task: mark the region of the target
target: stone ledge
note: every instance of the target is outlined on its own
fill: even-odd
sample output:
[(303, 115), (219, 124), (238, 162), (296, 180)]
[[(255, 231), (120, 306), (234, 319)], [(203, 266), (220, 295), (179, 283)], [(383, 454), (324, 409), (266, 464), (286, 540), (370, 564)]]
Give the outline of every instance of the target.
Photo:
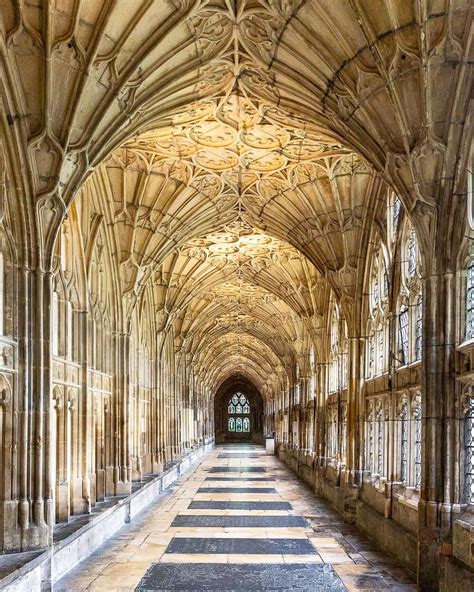
[(373, 540), (380, 549), (396, 558), (399, 563), (412, 575), (416, 575), (417, 555), (417, 543), (416, 536), (397, 522), (390, 518), (386, 518), (379, 512), (364, 501), (360, 500), (357, 502), (356, 517), (356, 525), (363, 532), (372, 540)]
[(470, 569), (474, 569), (474, 514), (471, 506), (464, 511), (462, 515), (453, 521), (453, 555), (459, 563)]
[(50, 590), (51, 586), (90, 555), (108, 539), (146, 507), (183, 474), (195, 466), (197, 461), (209, 450), (213, 447), (214, 443), (209, 443), (185, 455), (178, 461), (152, 479), (142, 487), (128, 496), (119, 498), (115, 504), (96, 516), (90, 521), (65, 538), (55, 543), (52, 550), (48, 549), (40, 553), (33, 559), (29, 561), (0, 580), (0, 589), (9, 592), (39, 591)]

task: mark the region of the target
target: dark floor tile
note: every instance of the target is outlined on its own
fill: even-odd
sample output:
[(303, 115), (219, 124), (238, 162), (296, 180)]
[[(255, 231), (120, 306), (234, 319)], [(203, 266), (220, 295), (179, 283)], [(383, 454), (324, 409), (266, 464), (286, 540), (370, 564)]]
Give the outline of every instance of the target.
[(230, 510), (273, 510), (277, 511), (292, 510), (292, 505), (288, 502), (283, 502), (275, 501), (277, 502), (256, 501), (252, 502), (248, 501), (226, 501), (217, 500), (213, 501), (193, 501), (189, 504), (188, 509), (207, 509)]
[(248, 538), (178, 538), (172, 539), (165, 552), (168, 553), (181, 553), (186, 554), (190, 553), (207, 554), (282, 554), (315, 555), (315, 549), (308, 539), (270, 539)]
[(303, 517), (297, 516), (264, 516), (260, 515), (256, 516), (208, 515), (177, 515), (173, 521), (170, 527), (203, 527), (260, 528), (300, 527), (304, 528), (308, 525), (306, 521)]
[(217, 456), (217, 458), (222, 459), (238, 459), (259, 458), (265, 455), (262, 454), (254, 453), (222, 453)]
[(277, 480), (273, 477), (230, 477), (216, 476), (214, 477), (206, 477), (205, 481), (246, 481), (259, 482), (263, 482), (268, 481), (273, 482)]
[(329, 565), (309, 564), (271, 564), (263, 565), (241, 564), (154, 564), (142, 579), (137, 588), (139, 592), (154, 591), (189, 591), (198, 592), (210, 590), (228, 591), (265, 590), (302, 590), (314, 592), (326, 592), (330, 590), (336, 592), (347, 590)]
[(261, 493), (263, 494), (276, 493), (276, 489), (272, 487), (202, 487), (197, 490), (197, 493), (249, 493)]
[(215, 473), (227, 473), (231, 472), (236, 473), (261, 473), (266, 472), (266, 467), (245, 467), (239, 466), (241, 467), (211, 467), (208, 472)]

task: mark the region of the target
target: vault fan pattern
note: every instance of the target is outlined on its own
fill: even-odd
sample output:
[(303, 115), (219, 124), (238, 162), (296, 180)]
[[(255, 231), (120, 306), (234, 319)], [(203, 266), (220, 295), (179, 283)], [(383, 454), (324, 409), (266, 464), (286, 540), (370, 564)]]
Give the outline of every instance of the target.
[[(251, 410), (245, 437), (261, 442), (265, 433), (275, 433), (278, 454), (322, 494), (332, 499), (346, 518), (369, 530), (417, 572), (424, 589), (438, 589), (440, 581), (462, 577), (448, 571), (473, 567), (468, 542), (473, 472), (472, 417), (474, 347), (472, 343), (472, 98), (472, 8), (467, 0), (153, 0), (89, 2), (85, 0), (0, 0), (0, 550), (13, 551), (45, 547), (56, 525), (88, 512), (108, 497), (131, 493), (135, 483), (159, 472), (186, 453), (227, 437), (227, 405), (236, 391), (243, 394)], [(383, 514), (387, 530), (375, 528)]]

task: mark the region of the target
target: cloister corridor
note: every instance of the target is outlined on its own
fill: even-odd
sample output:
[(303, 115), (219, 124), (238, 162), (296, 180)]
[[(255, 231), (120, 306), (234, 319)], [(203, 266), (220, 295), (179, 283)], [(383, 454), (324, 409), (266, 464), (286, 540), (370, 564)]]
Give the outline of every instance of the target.
[(472, 592), (474, 588), (474, 49), (473, 0), (0, 0), (0, 591), (39, 592), (82, 589), (114, 590), (412, 590), (423, 592)]
[(233, 444), (218, 447), (207, 454), (201, 462), (184, 475), (149, 509), (144, 510), (133, 524), (124, 526), (113, 538), (55, 585), (54, 592), (154, 590), (158, 591), (173, 590), (303, 590), (310, 592), (377, 590), (408, 592), (417, 589), (413, 579), (392, 559), (377, 550), (367, 537), (361, 535), (355, 527), (346, 524), (327, 502), (317, 497), (280, 461), (273, 456), (266, 456), (263, 447), (246, 444)]

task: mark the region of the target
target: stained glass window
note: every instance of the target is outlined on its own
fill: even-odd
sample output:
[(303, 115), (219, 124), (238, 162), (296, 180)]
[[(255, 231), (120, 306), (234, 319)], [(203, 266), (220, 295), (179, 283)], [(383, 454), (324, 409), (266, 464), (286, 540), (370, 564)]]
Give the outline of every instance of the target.
[(331, 329), (331, 344), (333, 351), (337, 350), (339, 342), (339, 319), (338, 312), (336, 308), (334, 308)]
[(467, 270), (466, 300), (466, 332), (465, 336), (466, 340), (473, 339), (474, 337), (474, 259), (472, 259)]
[(416, 316), (415, 339), (415, 360), (421, 360), (422, 346), (422, 322), (423, 318), (422, 301), (422, 297), (421, 295), (416, 305)]
[(421, 406), (417, 405), (415, 409), (413, 414), (414, 420), (414, 485), (416, 489), (420, 489), (421, 479), (421, 432), (422, 428), (421, 423)]
[(375, 267), (375, 271), (373, 279), (372, 288), (372, 304), (373, 308), (376, 308), (379, 304), (379, 289), (380, 291), (379, 282), (379, 278), (378, 261), (376, 261)]
[(384, 258), (381, 247), (379, 247), (374, 257), (372, 269), (372, 274), (370, 291), (369, 314), (369, 324), (368, 332), (369, 336), (368, 361), (368, 367), (369, 379), (382, 374), (386, 371), (386, 356), (385, 329), (388, 325), (388, 278)]
[(399, 334), (400, 348), (402, 356), (401, 364), (407, 364), (409, 360), (409, 313), (407, 307), (403, 307), (400, 312), (399, 317)]
[(465, 481), (466, 503), (474, 503), (474, 396), (471, 395), (468, 400), (468, 409), (465, 418), (464, 432), (465, 452)]
[(388, 282), (388, 275), (386, 271), (384, 271), (383, 276), (383, 298), (386, 299), (388, 298), (389, 285)]
[(369, 376), (370, 378), (374, 377), (375, 373), (375, 335), (371, 334), (369, 337), (368, 360), (368, 368)]
[(241, 393), (236, 393), (231, 398), (228, 405), (228, 413), (231, 417), (228, 418), (228, 432), (250, 432), (250, 419), (247, 417), (240, 417), (243, 415), (250, 415), (250, 404), (246, 396)]
[(383, 475), (383, 415), (381, 410), (377, 416), (377, 472), (379, 475)]
[(413, 227), (408, 238), (407, 253), (407, 266), (408, 276), (412, 278), (415, 277), (417, 269), (417, 256), (418, 248), (416, 234)]
[(383, 328), (378, 333), (378, 374), (382, 374), (385, 368), (385, 338)]
[(373, 446), (374, 424), (374, 418), (372, 413), (369, 415), (368, 422), (368, 465), (367, 469), (372, 473), (374, 468), (373, 463)]
[(408, 402), (403, 402), (400, 415), (401, 419), (401, 438), (400, 442), (401, 450), (400, 448), (401, 463), (400, 467), (401, 469), (400, 474), (400, 478), (403, 483), (406, 483), (407, 479), (408, 465)]
[(394, 233), (396, 233), (398, 227), (398, 223), (401, 209), (401, 203), (399, 198), (395, 197), (393, 201), (393, 219), (392, 217)]
[(229, 403), (228, 408), (228, 414), (246, 414), (250, 413), (250, 406), (248, 401), (246, 397), (241, 394), (237, 394), (232, 397)]

